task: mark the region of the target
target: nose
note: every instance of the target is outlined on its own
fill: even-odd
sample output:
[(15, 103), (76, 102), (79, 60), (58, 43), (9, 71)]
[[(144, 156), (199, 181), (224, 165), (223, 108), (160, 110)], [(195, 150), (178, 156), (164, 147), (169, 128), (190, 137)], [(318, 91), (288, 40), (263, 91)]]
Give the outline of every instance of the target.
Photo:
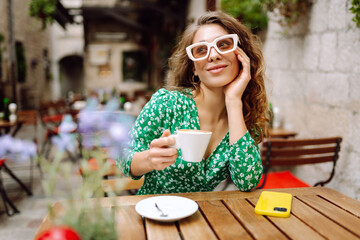
[(209, 54), (208, 60), (211, 61), (217, 60), (221, 59), (221, 54), (217, 52), (217, 50), (213, 47), (211, 47), (209, 51), (210, 51)]

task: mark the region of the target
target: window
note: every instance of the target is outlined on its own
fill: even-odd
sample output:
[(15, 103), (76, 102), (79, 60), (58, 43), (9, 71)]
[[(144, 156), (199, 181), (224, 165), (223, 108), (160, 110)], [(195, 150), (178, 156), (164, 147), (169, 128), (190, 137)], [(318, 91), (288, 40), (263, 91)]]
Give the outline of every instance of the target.
[(127, 52), (123, 52), (123, 81), (126, 82), (142, 82), (143, 80), (143, 72), (145, 68), (144, 65), (144, 57), (143, 52), (139, 51), (131, 51)]
[(22, 83), (26, 81), (26, 64), (25, 51), (22, 43), (20, 42), (16, 42), (15, 45), (16, 56), (17, 68), (17, 72), (18, 82), (20, 82)]

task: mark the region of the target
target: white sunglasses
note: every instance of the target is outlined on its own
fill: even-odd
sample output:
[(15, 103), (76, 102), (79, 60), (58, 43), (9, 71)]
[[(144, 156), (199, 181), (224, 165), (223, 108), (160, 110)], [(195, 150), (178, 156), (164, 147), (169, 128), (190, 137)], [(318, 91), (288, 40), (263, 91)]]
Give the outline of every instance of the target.
[(205, 42), (201, 42), (190, 45), (191, 46), (186, 47), (186, 51), (189, 58), (193, 61), (197, 61), (205, 59), (209, 56), (210, 50), (213, 46), (215, 48), (217, 52), (221, 54), (225, 54), (235, 50), (237, 46), (237, 42), (239, 41), (239, 38), (237, 34), (229, 34), (217, 38), (212, 42), (211, 43)]

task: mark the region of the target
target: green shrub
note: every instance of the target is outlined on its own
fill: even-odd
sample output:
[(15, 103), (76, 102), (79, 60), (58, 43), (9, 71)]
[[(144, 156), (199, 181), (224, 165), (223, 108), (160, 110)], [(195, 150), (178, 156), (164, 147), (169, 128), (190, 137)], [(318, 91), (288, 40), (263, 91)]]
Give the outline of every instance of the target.
[(221, 8), (223, 11), (228, 13), (239, 20), (250, 28), (255, 33), (267, 27), (268, 21), (267, 14), (266, 10), (261, 3), (260, 0), (221, 0)]

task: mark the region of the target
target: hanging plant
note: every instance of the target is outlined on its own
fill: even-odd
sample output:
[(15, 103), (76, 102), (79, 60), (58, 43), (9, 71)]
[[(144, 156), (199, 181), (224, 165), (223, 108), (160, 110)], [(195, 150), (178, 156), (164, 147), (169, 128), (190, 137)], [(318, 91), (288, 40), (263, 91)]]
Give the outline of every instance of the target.
[(276, 17), (277, 17), (277, 21), (281, 26), (285, 26), (290, 27), (296, 24), (303, 15), (305, 15), (308, 10), (311, 6), (312, 5), (310, 1), (311, 0), (261, 0), (262, 3), (269, 12), (273, 12)]
[(33, 17), (34, 17), (42, 22), (42, 28), (45, 29), (47, 24), (51, 24), (53, 22), (56, 10), (56, 5), (58, 0), (31, 0), (30, 4), (29, 5), (29, 15)]
[(352, 0), (350, 9), (349, 10), (355, 15), (352, 19), (356, 24), (357, 27), (360, 27), (360, 0)]
[(268, 21), (266, 7), (265, 9), (261, 3), (261, 0), (221, 0), (221, 9), (239, 20), (246, 25), (255, 33), (267, 27)]

